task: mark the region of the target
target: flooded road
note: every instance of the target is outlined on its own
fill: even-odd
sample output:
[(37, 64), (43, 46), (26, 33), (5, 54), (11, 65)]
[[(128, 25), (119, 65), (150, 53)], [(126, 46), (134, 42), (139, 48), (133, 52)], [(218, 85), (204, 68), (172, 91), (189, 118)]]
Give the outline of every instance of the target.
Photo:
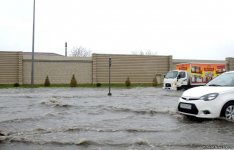
[(27, 150), (31, 149), (40, 150), (44, 150), (83, 149), (117, 150), (122, 149), (130, 150), (141, 149), (164, 149), (234, 149), (234, 123), (223, 120), (209, 120), (203, 121), (191, 120), (176, 113), (177, 102), (182, 93), (177, 91), (164, 91), (159, 88), (149, 88), (113, 89), (111, 98), (107, 96), (108, 90), (104, 88), (45, 88), (25, 89), (0, 89), (0, 150), (6, 150), (14, 149), (21, 150)]

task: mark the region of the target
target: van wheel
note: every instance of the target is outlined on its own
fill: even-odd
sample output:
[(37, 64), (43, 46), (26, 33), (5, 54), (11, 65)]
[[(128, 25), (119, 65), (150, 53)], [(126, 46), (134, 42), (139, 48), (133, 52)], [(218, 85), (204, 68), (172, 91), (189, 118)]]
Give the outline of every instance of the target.
[(185, 85), (181, 86), (180, 90), (184, 91), (188, 89), (188, 85)]
[(234, 102), (230, 102), (230, 103), (225, 104), (222, 111), (222, 116), (223, 116), (228, 120), (234, 121)]

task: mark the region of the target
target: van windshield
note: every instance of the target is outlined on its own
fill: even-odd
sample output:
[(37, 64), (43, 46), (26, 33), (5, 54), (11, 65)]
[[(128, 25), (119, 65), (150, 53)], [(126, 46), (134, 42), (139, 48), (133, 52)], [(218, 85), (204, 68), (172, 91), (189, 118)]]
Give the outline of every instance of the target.
[(171, 71), (167, 73), (165, 77), (166, 78), (176, 78), (178, 74), (178, 71)]
[(205, 85), (210, 86), (234, 86), (234, 72), (229, 72), (231, 73), (224, 73), (210, 81), (210, 82)]

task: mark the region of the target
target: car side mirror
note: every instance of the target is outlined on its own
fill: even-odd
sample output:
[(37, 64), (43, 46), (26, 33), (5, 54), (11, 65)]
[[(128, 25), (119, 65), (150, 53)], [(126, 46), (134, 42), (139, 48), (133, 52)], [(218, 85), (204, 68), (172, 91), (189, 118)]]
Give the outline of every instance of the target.
[(178, 74), (177, 79), (180, 79), (181, 77), (181, 75), (179, 75)]
[(180, 73), (177, 77), (177, 79), (180, 79), (181, 78)]

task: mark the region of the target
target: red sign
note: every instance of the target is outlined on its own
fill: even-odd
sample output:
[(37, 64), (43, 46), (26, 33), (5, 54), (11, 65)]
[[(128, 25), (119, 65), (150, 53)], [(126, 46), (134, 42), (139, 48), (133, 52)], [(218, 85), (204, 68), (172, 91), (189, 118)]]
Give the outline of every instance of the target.
[(224, 69), (225, 68), (224, 64), (223, 66), (217, 66), (218, 69)]
[(205, 67), (204, 70), (205, 71), (214, 71), (214, 67), (211, 67), (209, 64), (206, 69)]
[(187, 67), (185, 66), (181, 66), (180, 65), (179, 70), (187, 70)]

